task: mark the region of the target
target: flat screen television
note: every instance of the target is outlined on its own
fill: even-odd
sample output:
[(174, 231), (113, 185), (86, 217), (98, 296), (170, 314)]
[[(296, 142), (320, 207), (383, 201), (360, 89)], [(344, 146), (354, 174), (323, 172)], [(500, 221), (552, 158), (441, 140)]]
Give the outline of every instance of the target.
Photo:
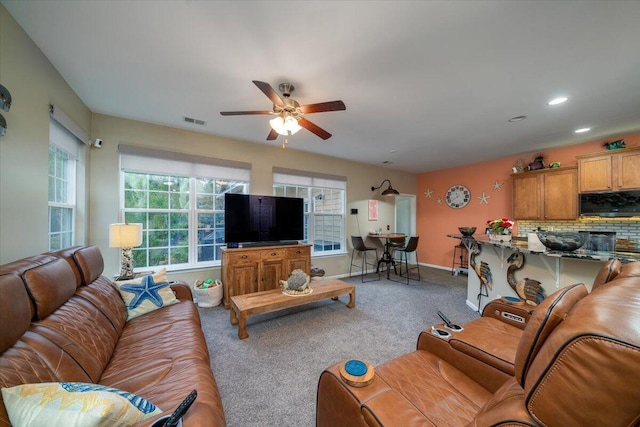
[(226, 193), (225, 198), (225, 241), (229, 247), (241, 243), (245, 246), (252, 245), (290, 243), (296, 243), (304, 238), (304, 202), (302, 198), (291, 198), (287, 197), (235, 194)]

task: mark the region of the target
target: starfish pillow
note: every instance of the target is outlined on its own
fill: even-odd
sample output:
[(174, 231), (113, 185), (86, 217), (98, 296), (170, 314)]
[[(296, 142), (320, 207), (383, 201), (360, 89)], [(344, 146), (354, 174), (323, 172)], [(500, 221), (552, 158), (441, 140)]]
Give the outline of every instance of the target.
[(162, 270), (152, 275), (148, 275), (131, 280), (115, 282), (127, 307), (128, 314), (127, 321), (139, 316), (163, 307), (174, 304), (179, 302), (176, 298), (167, 280), (166, 271), (164, 268)]

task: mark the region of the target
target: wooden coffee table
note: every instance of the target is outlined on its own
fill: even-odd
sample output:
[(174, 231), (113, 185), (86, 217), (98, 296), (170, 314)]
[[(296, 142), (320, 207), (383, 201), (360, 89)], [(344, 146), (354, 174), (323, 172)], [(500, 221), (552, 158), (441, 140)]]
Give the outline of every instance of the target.
[(231, 297), (230, 314), (230, 320), (233, 325), (238, 324), (238, 338), (243, 339), (248, 338), (248, 334), (246, 330), (246, 322), (248, 318), (255, 315), (268, 313), (302, 305), (321, 300), (330, 298), (336, 300), (342, 295), (349, 295), (349, 301), (346, 306), (352, 309), (355, 305), (355, 286), (336, 279), (314, 281), (309, 285), (313, 290), (310, 294), (297, 296), (284, 295), (280, 289), (258, 292)]

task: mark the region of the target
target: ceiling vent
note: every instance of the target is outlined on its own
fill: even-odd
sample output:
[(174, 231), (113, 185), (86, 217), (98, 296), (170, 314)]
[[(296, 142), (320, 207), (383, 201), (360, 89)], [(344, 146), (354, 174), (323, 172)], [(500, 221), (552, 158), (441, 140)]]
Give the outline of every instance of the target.
[(184, 117), (184, 121), (188, 123), (204, 126), (206, 125), (206, 122), (202, 120), (196, 119), (189, 117)]

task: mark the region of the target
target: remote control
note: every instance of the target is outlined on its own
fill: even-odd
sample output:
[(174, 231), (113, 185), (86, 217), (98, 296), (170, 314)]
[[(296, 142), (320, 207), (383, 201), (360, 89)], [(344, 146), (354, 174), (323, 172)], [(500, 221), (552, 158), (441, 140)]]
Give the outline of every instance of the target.
[(165, 423), (163, 427), (177, 427), (178, 422), (187, 411), (196, 399), (197, 395), (197, 391), (193, 390), (183, 401), (177, 408)]
[(452, 328), (453, 328), (453, 325), (447, 317), (440, 311), (437, 312), (438, 315), (443, 321), (446, 325), (447, 327)]

